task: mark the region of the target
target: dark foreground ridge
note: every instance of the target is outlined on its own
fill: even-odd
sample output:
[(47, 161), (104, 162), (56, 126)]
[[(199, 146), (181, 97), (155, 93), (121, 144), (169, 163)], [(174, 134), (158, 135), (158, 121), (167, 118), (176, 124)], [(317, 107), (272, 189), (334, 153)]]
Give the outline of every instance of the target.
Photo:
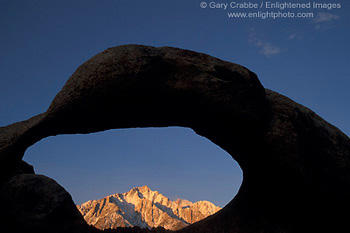
[[(43, 138), (60, 134), (89, 133), (118, 128), (182, 126), (191, 128), (198, 134), (207, 138), (228, 152), (239, 164), (243, 171), (243, 183), (238, 193), (228, 205), (216, 214), (182, 229), (178, 233), (249, 233), (350, 232), (349, 218), (350, 200), (350, 142), (348, 137), (335, 127), (329, 124), (310, 110), (277, 93), (263, 88), (256, 75), (244, 67), (195, 52), (167, 47), (158, 48), (136, 45), (126, 45), (108, 49), (93, 57), (78, 68), (52, 102), (47, 111), (28, 120), (0, 128), (0, 199), (2, 232), (77, 232), (97, 232), (87, 225), (75, 206), (68, 192), (53, 180), (44, 176), (34, 174), (31, 166), (21, 160), (27, 148)], [(142, 229), (119, 229), (119, 232), (150, 232)]]
[(138, 227), (119, 227), (116, 229), (100, 230), (96, 231), (96, 233), (170, 233), (174, 231), (165, 230), (164, 228), (160, 227), (150, 229), (146, 229)]

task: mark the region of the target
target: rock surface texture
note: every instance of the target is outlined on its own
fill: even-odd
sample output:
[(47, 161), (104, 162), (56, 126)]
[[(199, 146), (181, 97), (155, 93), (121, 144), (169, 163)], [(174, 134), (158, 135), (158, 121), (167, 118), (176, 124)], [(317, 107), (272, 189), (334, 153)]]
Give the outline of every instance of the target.
[[(203, 54), (190, 51), (166, 47), (157, 48), (137, 45), (126, 45), (108, 49), (90, 59), (77, 69), (54, 99), (47, 111), (28, 120), (0, 128), (1, 212), (9, 217), (17, 215), (22, 217), (13, 219), (13, 224), (26, 224), (39, 232), (50, 232), (44, 227), (67, 227), (64, 232), (79, 232), (79, 227), (74, 229), (69, 226), (85, 226), (76, 215), (77, 209), (70, 208), (73, 204), (68, 194), (52, 180), (40, 176), (22, 174), (14, 176), (21, 165), (21, 160), (27, 148), (43, 138), (59, 134), (80, 133), (90, 133), (115, 128), (180, 126), (192, 128), (196, 133), (207, 138), (228, 152), (239, 164), (243, 171), (243, 183), (238, 193), (230, 203), (216, 214), (182, 229), (179, 233), (254, 233), (258, 232), (275, 233), (322, 232), (350, 232), (349, 216), (350, 202), (350, 142), (348, 137), (335, 127), (329, 124), (310, 110), (277, 93), (263, 88), (256, 75), (244, 67)], [(34, 181), (37, 192), (43, 190), (41, 194), (31, 196), (30, 203), (36, 203), (30, 215), (23, 199), (27, 192), (34, 189), (30, 186)], [(47, 202), (48, 197), (57, 201), (54, 206)], [(49, 217), (51, 213), (55, 213), (56, 221)], [(14, 203), (10, 206), (4, 202)]]
[(179, 230), (193, 223), (203, 219), (219, 211), (221, 208), (208, 201), (199, 201), (195, 203), (185, 200), (180, 199), (173, 201), (156, 191), (152, 191), (148, 186), (134, 188), (125, 193), (119, 193), (108, 196), (99, 200), (92, 200), (77, 206), (79, 210), (88, 224), (100, 229), (114, 229), (118, 227), (132, 227), (137, 226), (143, 228), (151, 228), (162, 227), (169, 230)]

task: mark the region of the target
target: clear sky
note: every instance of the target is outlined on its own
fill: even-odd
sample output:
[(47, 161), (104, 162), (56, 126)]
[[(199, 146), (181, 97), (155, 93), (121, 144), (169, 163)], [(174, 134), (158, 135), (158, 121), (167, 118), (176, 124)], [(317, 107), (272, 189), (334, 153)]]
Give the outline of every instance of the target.
[[(53, 98), (77, 67), (92, 56), (109, 47), (130, 43), (157, 46), (172, 46), (206, 53), (221, 59), (244, 65), (256, 73), (265, 87), (277, 91), (308, 107), (349, 135), (350, 97), (350, 45), (350, 4), (348, 0), (317, 0), (316, 3), (341, 3), (341, 9), (231, 9), (212, 9), (208, 0), (206, 5), (196, 0), (147, 0), (90, 0), (72, 1), (36, 0), (30, 1), (0, 0), (0, 126), (27, 119), (46, 110)], [(115, 130), (89, 135), (70, 135), (47, 138), (33, 146), (26, 152), (24, 159), (35, 166), (36, 172), (53, 178), (68, 190), (78, 204), (91, 199), (97, 199), (116, 192), (125, 192), (134, 186), (147, 185), (173, 199), (180, 197), (194, 201), (206, 199), (224, 207), (238, 190), (242, 179), (242, 174), (238, 165), (228, 154), (206, 139), (196, 135), (191, 129), (175, 128)], [(258, 10), (291, 13), (314, 13), (313, 18), (228, 18), (228, 12), (257, 12)], [(232, 1), (217, 1), (214, 3), (229, 3)], [(261, 4), (261, 1), (252, 0), (249, 2)], [(304, 0), (293, 3), (309, 3)]]

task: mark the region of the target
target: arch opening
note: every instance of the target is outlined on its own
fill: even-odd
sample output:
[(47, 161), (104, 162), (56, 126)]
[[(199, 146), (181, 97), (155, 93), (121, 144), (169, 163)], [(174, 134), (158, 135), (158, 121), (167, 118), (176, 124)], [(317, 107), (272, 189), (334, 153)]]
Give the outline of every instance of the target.
[[(69, 135), (61, 135), (44, 139), (31, 147), (26, 151), (24, 160), (33, 165), (37, 174), (42, 174), (54, 179), (65, 188), (72, 195), (74, 202), (78, 205), (94, 200), (98, 201), (117, 193), (128, 193), (136, 187), (148, 186), (151, 191), (157, 191), (174, 203), (179, 199), (187, 200), (194, 204), (200, 201), (208, 201), (221, 208), (227, 205), (236, 194), (242, 182), (242, 171), (236, 161), (225, 151), (207, 139), (198, 135), (190, 128), (178, 127), (167, 127), (165, 128), (138, 128), (111, 130), (91, 134)], [(187, 225), (173, 226), (162, 224), (153, 223), (146, 225), (142, 223), (134, 226), (145, 227), (155, 227), (162, 226), (171, 230), (177, 230)], [(86, 216), (85, 220), (90, 223), (103, 218), (99, 216)], [(189, 222), (184, 216), (178, 219), (189, 224), (208, 216), (204, 215), (197, 219), (193, 218), (193, 222)], [(107, 224), (99, 224), (101, 220), (95, 223), (96, 228), (104, 229)], [(173, 214), (177, 208), (182, 208), (187, 206), (176, 206), (168, 215)], [(115, 211), (108, 211), (103, 212), (112, 215), (116, 218)], [(175, 213), (168, 221), (173, 221), (177, 217)], [(113, 227), (130, 225), (116, 223)], [(210, 215), (215, 213), (207, 213), (213, 210), (208, 210), (205, 214)], [(133, 205), (135, 212), (140, 211)], [(166, 212), (162, 207), (160, 211)]]

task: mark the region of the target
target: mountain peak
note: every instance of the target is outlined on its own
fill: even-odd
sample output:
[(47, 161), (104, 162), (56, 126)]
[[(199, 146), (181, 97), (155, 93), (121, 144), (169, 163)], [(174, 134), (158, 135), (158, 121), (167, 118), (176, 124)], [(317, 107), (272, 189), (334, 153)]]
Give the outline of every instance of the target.
[(156, 191), (152, 191), (146, 184), (144, 186), (132, 188), (129, 192), (111, 195), (99, 200), (89, 201), (77, 206), (87, 223), (101, 229), (113, 229), (119, 227), (127, 227), (138, 226), (144, 228), (156, 227), (160, 226), (170, 230), (177, 230), (202, 219), (221, 209), (208, 201), (202, 201), (194, 203), (187, 200), (179, 199), (173, 201)]
[(141, 192), (141, 193), (153, 191), (146, 185), (143, 186), (139, 187), (136, 188)]
[(194, 204), (190, 201), (178, 198), (174, 203), (175, 203), (180, 207), (186, 207), (191, 205)]

